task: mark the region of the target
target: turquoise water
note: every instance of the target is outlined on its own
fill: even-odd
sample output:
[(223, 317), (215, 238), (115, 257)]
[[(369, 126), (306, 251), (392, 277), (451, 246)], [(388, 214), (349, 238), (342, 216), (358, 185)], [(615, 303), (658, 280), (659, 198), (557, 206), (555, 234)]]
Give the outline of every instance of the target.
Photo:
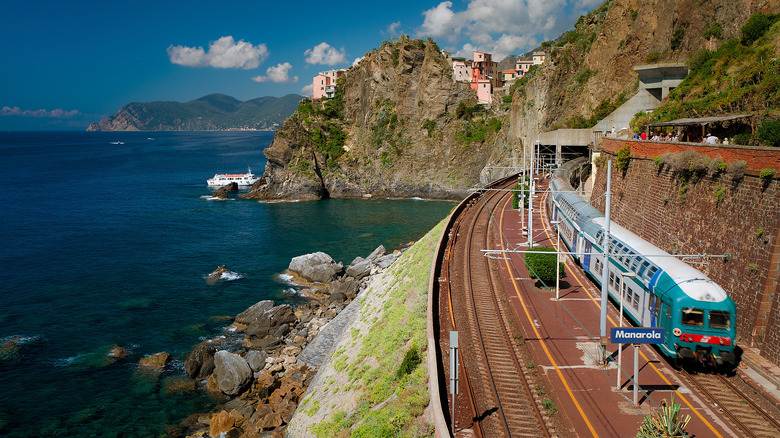
[[(137, 133), (28, 132), (0, 134), (0, 273), (0, 434), (7, 436), (157, 436), (192, 413), (209, 410), (216, 403), (201, 391), (176, 390), (184, 377), (183, 362), (194, 343), (223, 334), (227, 319), (262, 299), (294, 304), (303, 300), (275, 277), (297, 255), (322, 250), (345, 264), (383, 244), (390, 250), (422, 236), (450, 211), (454, 203), (416, 200), (333, 200), (291, 203), (263, 203), (245, 200), (209, 201), (205, 180), (215, 173), (242, 172), (249, 166), (259, 175), (266, 164), (261, 151), (273, 140), (270, 132), (173, 133)], [(175, 361), (160, 377), (137, 372), (140, 357), (162, 351), (170, 353)], [(241, 277), (208, 287), (205, 276), (222, 263)], [(105, 355), (114, 344), (129, 350), (129, 357), (112, 363)]]

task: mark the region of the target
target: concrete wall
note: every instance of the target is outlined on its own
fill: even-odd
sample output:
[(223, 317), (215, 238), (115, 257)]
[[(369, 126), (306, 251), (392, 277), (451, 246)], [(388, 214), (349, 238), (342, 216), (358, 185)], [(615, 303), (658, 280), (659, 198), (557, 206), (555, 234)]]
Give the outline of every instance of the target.
[[(780, 364), (780, 305), (778, 280), (780, 270), (780, 148), (711, 147), (695, 144), (665, 143), (642, 141), (623, 141), (605, 138), (602, 157), (613, 160), (612, 197), (612, 219), (670, 253), (685, 254), (730, 254), (730, 260), (708, 259), (709, 265), (695, 265), (725, 289), (737, 303), (737, 344), (744, 347), (759, 348), (760, 354), (776, 364)], [(677, 152), (688, 148), (696, 149), (703, 153), (720, 155), (726, 162), (749, 159), (747, 172), (742, 180), (734, 181), (727, 173), (709, 174), (696, 182), (690, 181), (683, 198), (680, 190), (683, 186), (674, 172), (666, 167), (658, 168), (652, 159), (664, 152)], [(601, 160), (594, 183), (592, 203), (603, 212), (606, 184), (606, 160)], [(625, 174), (614, 166), (616, 151), (625, 146), (631, 147), (632, 158)], [(756, 176), (761, 168), (773, 168), (778, 171), (773, 180), (762, 180)], [(725, 190), (719, 203), (716, 194), (721, 189)]]

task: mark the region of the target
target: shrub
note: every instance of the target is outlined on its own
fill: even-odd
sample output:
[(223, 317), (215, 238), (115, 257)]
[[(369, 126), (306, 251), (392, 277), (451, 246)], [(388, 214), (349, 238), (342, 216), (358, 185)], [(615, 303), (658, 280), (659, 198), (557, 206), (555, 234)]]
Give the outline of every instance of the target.
[(728, 173), (731, 177), (735, 181), (741, 180), (744, 176), (746, 168), (746, 161), (740, 161), (733, 163), (729, 163), (728, 168)]
[(524, 207), (527, 207), (528, 198), (530, 187), (526, 184), (517, 184), (513, 187), (512, 191), (514, 195), (512, 201), (513, 209), (518, 209), (519, 207), (520, 200), (519, 196), (522, 195), (523, 203)]
[(670, 47), (673, 52), (680, 48), (683, 39), (685, 34), (685, 28), (678, 28), (674, 30), (670, 43)]
[(672, 396), (670, 404), (664, 399), (661, 404), (660, 409), (656, 409), (652, 415), (646, 415), (637, 433), (637, 438), (664, 437), (674, 438), (675, 437), (686, 437), (690, 436), (684, 431), (690, 419), (690, 416), (680, 416), (680, 404), (675, 404)]
[[(556, 254), (549, 254), (557, 252), (552, 248), (546, 247), (531, 248), (525, 255), (525, 263), (528, 268), (532, 278), (538, 279), (544, 283), (553, 282), (556, 278)], [(563, 275), (564, 270), (562, 266), (559, 272)]]
[(758, 227), (754, 233), (757, 238), (760, 238), (764, 233), (765, 229), (762, 227)]
[(422, 128), (427, 130), (428, 137), (432, 137), (434, 131), (436, 127), (436, 121), (435, 121), (427, 119), (423, 122)]
[(719, 23), (715, 23), (715, 24), (706, 30), (704, 31), (703, 36), (705, 39), (709, 39), (713, 37), (720, 39), (722, 38), (722, 31), (721, 24)]
[(403, 359), (401, 364), (398, 369), (396, 374), (398, 378), (402, 378), (403, 376), (411, 374), (414, 370), (422, 361), (422, 360), (416, 348), (410, 348), (406, 353)]
[(736, 134), (733, 138), (733, 140), (734, 144), (741, 145), (749, 145), (751, 142), (751, 136), (750, 134), (746, 134), (742, 133), (744, 134)]
[(766, 31), (770, 28), (774, 20), (774, 16), (769, 16), (759, 12), (752, 15), (741, 28), (741, 36), (740, 43), (745, 46), (749, 46), (762, 37)]
[(763, 168), (765, 169), (761, 169), (759, 176), (760, 179), (765, 180), (771, 180), (775, 174), (777, 170), (769, 168)]
[(630, 162), (631, 156), (631, 152), (630, 147), (627, 145), (617, 151), (616, 166), (617, 168), (624, 172), (626, 172), (628, 168)]
[(771, 146), (780, 147), (780, 120), (766, 120), (759, 125), (757, 129), (757, 136), (760, 141)]

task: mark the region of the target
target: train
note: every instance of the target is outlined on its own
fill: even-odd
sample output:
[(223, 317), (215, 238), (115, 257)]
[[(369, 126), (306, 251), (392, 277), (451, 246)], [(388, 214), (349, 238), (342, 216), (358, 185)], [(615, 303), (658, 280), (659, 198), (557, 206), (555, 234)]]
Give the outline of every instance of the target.
[[(699, 270), (671, 255), (618, 224), (610, 222), (608, 292), (615, 302), (623, 301), (624, 314), (639, 327), (664, 327), (664, 341), (657, 345), (661, 353), (671, 359), (679, 366), (689, 362), (707, 366), (731, 366), (735, 365), (736, 304), (726, 291)], [(551, 221), (557, 221), (556, 230), (576, 261), (589, 276), (601, 286), (604, 263), (605, 216), (576, 193), (569, 180), (569, 174), (588, 161), (585, 157), (567, 162), (551, 172), (547, 202), (547, 211)]]

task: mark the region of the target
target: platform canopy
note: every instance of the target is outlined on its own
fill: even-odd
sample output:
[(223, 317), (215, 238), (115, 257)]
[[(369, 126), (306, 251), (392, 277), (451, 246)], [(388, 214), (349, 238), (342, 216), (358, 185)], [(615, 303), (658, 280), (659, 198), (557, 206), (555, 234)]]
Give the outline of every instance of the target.
[(653, 123), (648, 125), (649, 128), (657, 127), (680, 126), (703, 126), (713, 124), (719, 124), (725, 122), (737, 120), (751, 117), (753, 115), (747, 114), (742, 114), (740, 115), (721, 116), (713, 117), (691, 118), (685, 118), (664, 122)]

